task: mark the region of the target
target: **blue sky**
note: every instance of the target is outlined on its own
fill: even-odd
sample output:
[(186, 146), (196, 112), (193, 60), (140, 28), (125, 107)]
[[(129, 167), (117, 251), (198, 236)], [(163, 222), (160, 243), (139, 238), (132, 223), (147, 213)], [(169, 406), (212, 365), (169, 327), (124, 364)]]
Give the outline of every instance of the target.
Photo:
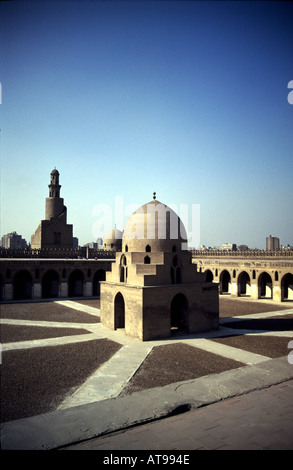
[[(51, 170), (55, 167), (60, 171), (61, 194), (67, 207), (68, 220), (81, 244), (95, 240), (98, 208), (108, 207), (114, 222), (127, 222), (129, 206), (137, 207), (151, 200), (153, 191), (157, 191), (157, 200), (169, 205), (184, 206), (200, 205), (200, 244), (215, 246), (229, 241), (265, 249), (265, 237), (271, 234), (278, 236), (283, 244), (293, 244), (292, 189), (293, 183), (293, 106), (288, 101), (288, 82), (293, 79), (293, 6), (292, 2), (116, 1), (0, 2), (0, 79), (2, 87), (2, 102), (0, 106), (1, 146), (1, 235), (15, 230), (28, 240), (45, 214), (45, 206)], [(123, 201), (121, 212), (117, 215), (117, 198)]]

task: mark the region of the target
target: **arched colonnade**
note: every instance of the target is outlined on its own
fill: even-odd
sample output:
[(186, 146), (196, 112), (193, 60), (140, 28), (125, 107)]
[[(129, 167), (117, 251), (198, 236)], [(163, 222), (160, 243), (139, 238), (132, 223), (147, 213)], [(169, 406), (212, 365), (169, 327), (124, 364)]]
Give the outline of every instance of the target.
[(277, 270), (251, 270), (227, 268), (221, 269), (215, 267), (203, 269), (199, 268), (206, 276), (206, 280), (209, 282), (219, 282), (219, 294), (228, 294), (239, 297), (244, 296), (250, 297), (254, 299), (270, 299), (284, 301), (288, 300), (293, 301), (293, 275), (291, 271), (281, 273)]

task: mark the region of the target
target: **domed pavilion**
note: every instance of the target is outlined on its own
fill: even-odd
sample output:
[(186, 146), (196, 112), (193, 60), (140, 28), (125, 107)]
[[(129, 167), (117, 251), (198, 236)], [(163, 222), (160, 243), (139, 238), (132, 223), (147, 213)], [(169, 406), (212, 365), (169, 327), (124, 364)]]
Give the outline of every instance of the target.
[(206, 282), (204, 274), (197, 271), (196, 265), (192, 263), (191, 253), (187, 249), (187, 235), (183, 224), (178, 216), (172, 209), (155, 199), (137, 209), (131, 216), (125, 225), (122, 241), (122, 252), (116, 252), (116, 259), (112, 266), (111, 272), (106, 272), (106, 281), (101, 282), (101, 323), (105, 326), (114, 330), (123, 328), (126, 334), (144, 341), (168, 337), (179, 330), (187, 334), (197, 333), (218, 328), (219, 312), (218, 284), (210, 282)]
[(107, 250), (117, 251), (121, 251), (122, 243), (122, 239), (123, 233), (119, 230), (115, 228), (111, 230), (111, 231), (107, 233), (104, 239), (104, 249)]

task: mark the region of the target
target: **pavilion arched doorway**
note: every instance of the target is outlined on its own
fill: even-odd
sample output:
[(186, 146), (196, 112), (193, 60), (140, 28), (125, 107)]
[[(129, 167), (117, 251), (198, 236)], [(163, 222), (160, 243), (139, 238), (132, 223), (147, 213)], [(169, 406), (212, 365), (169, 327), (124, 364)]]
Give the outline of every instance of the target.
[(124, 299), (121, 293), (119, 291), (116, 296), (114, 302), (114, 329), (123, 328), (125, 328), (125, 304)]
[(174, 332), (179, 330), (184, 331), (188, 331), (188, 303), (187, 299), (184, 294), (179, 293), (175, 295), (171, 303), (171, 330)]

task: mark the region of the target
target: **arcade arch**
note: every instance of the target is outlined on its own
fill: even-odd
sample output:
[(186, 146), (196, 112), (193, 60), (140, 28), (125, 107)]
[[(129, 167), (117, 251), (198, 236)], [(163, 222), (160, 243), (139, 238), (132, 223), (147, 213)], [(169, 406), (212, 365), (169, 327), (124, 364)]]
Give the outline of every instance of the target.
[(54, 270), (49, 270), (43, 275), (42, 282), (42, 298), (51, 298), (58, 297), (59, 291), (59, 277), (58, 273)]
[(246, 271), (243, 271), (239, 274), (238, 279), (238, 296), (250, 296), (251, 292), (250, 276), (249, 275)]
[(231, 278), (230, 274), (227, 270), (223, 270), (220, 275), (220, 293), (223, 294), (230, 294), (231, 292)]
[(281, 300), (284, 301), (288, 300), (292, 301), (293, 299), (293, 275), (292, 273), (288, 273), (284, 275), (281, 281)]
[(205, 272), (206, 278), (206, 282), (213, 282), (213, 274), (211, 270), (209, 269), (208, 268)]
[(104, 281), (106, 279), (105, 272), (103, 269), (99, 269), (101, 270), (96, 271), (93, 277), (93, 296), (99, 296), (100, 294), (100, 281)]
[(0, 275), (0, 300), (3, 300), (4, 296), (3, 292), (4, 290), (4, 280), (2, 275)]
[(68, 291), (69, 297), (83, 296), (83, 274), (79, 269), (75, 269), (69, 276), (68, 283)]
[(259, 275), (258, 280), (258, 298), (263, 298), (272, 299), (272, 279), (270, 275), (266, 272), (263, 272)]
[(17, 272), (15, 276), (14, 275), (13, 286), (13, 291), (14, 295), (13, 295), (15, 300), (26, 299), (31, 299), (32, 297), (32, 278), (31, 274), (27, 271), (26, 270), (22, 270), (18, 272)]

